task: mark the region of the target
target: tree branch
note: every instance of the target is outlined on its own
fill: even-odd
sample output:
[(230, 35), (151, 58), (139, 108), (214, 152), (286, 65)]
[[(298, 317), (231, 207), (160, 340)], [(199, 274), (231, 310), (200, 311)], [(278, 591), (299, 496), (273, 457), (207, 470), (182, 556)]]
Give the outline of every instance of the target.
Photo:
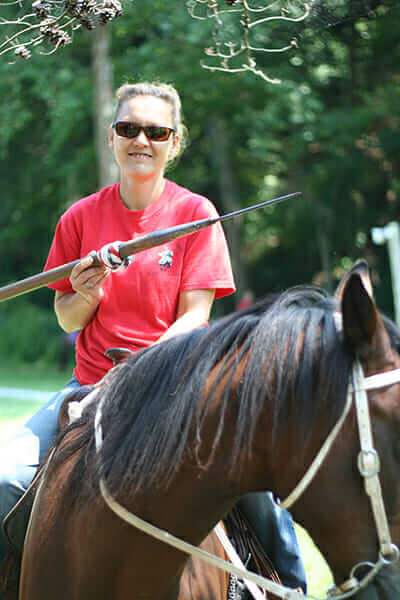
[[(205, 49), (206, 55), (216, 60), (216, 64), (210, 64), (201, 60), (201, 67), (213, 71), (221, 71), (232, 73), (248, 71), (271, 83), (280, 83), (279, 79), (271, 77), (262, 69), (258, 67), (256, 58), (258, 53), (280, 53), (288, 51), (297, 45), (294, 37), (287, 44), (274, 47), (270, 44), (263, 46), (252, 43), (250, 36), (257, 29), (277, 23), (298, 23), (306, 19), (310, 12), (310, 7), (307, 3), (300, 0), (296, 2), (288, 2), (284, 9), (281, 2), (272, 2), (257, 6), (252, 6), (248, 0), (190, 0), (187, 5), (187, 10), (193, 18), (214, 23), (213, 36), (213, 45)], [(274, 13), (260, 18), (255, 15), (268, 12)], [(245, 62), (239, 59), (240, 54), (246, 56)], [(273, 30), (271, 29), (268, 36), (273, 39)]]
[[(0, 18), (0, 26), (6, 26), (9, 32), (0, 43), (0, 54), (13, 53), (16, 59), (30, 59), (31, 53), (27, 48), (43, 44), (50, 49), (44, 50), (40, 54), (51, 55), (59, 48), (72, 43), (73, 32), (80, 27), (91, 30), (100, 25), (104, 25), (122, 14), (122, 7), (119, 0), (35, 0), (29, 7), (34, 11), (13, 19)], [(0, 6), (18, 6), (18, 13), (24, 6), (23, 0), (16, 0), (12, 2), (0, 2)]]

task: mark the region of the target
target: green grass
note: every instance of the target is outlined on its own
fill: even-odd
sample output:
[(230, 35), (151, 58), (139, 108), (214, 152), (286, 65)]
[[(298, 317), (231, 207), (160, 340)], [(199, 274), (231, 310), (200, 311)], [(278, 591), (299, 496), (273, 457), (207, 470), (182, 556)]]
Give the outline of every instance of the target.
[(0, 368), (0, 386), (9, 387), (15, 387), (29, 389), (49, 391), (56, 391), (62, 388), (71, 376), (72, 370), (72, 366), (64, 371), (52, 370), (42, 364), (34, 365), (11, 365), (3, 364)]
[(318, 597), (325, 597), (327, 589), (333, 584), (333, 580), (331, 572), (325, 560), (313, 542), (307, 531), (295, 522), (295, 526), (305, 566), (307, 577), (308, 589), (307, 593)]
[[(50, 370), (42, 365), (3, 365), (0, 368), (0, 387), (4, 387), (15, 388), (48, 392), (56, 392), (64, 387), (71, 377), (72, 367), (65, 371)], [(0, 395), (0, 444), (13, 434), (43, 403), (43, 400), (34, 399), (28, 395), (24, 398), (17, 399)]]
[[(71, 375), (71, 369), (65, 372), (51, 371), (41, 366), (1, 366), (0, 371), (0, 387), (5, 387), (29, 389), (40, 391), (59, 391), (69, 379)], [(332, 578), (329, 568), (308, 534), (302, 527), (296, 524), (296, 529), (307, 574), (308, 588), (308, 593), (317, 596), (323, 596), (328, 588), (332, 583)], [(0, 445), (10, 436), (44, 403), (40, 400), (34, 400), (27, 395), (24, 399), (16, 399), (0, 397)]]

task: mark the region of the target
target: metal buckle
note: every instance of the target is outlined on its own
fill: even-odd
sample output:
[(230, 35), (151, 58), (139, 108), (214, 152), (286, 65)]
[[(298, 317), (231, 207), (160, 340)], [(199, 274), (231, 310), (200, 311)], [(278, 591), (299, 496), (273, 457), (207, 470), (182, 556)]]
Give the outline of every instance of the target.
[[(376, 475), (380, 472), (380, 461), (379, 456), (375, 449), (371, 449), (369, 450), (361, 450), (358, 455), (357, 462), (358, 468), (361, 475), (365, 478), (369, 478)], [(373, 459), (372, 464), (368, 465), (366, 464), (371, 457)]]
[(381, 561), (385, 564), (393, 564), (399, 560), (400, 556), (400, 551), (398, 547), (394, 544), (390, 544), (390, 552), (384, 554), (381, 552), (379, 553), (379, 557)]

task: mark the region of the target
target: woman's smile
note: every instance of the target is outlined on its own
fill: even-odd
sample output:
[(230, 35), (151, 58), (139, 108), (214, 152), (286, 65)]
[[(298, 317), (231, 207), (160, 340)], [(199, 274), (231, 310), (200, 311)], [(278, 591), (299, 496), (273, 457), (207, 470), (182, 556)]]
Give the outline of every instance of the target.
[(152, 154), (134, 151), (128, 153), (130, 157), (131, 157), (138, 160), (147, 160), (152, 158)]

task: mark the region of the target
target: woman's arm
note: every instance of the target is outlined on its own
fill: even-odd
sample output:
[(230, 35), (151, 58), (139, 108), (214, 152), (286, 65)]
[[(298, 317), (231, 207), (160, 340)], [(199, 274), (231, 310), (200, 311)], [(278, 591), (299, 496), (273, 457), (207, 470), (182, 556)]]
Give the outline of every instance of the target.
[(56, 291), (54, 306), (55, 311), (60, 327), (69, 333), (81, 329), (89, 322), (95, 313), (103, 295), (102, 285), (110, 272), (109, 268), (102, 266), (93, 266), (93, 258), (89, 255), (80, 261), (71, 272), (70, 279), (74, 292), (64, 292)]
[(181, 292), (178, 306), (177, 319), (159, 339), (156, 343), (164, 341), (178, 334), (187, 332), (204, 325), (208, 322), (215, 295), (215, 289), (202, 289)]

